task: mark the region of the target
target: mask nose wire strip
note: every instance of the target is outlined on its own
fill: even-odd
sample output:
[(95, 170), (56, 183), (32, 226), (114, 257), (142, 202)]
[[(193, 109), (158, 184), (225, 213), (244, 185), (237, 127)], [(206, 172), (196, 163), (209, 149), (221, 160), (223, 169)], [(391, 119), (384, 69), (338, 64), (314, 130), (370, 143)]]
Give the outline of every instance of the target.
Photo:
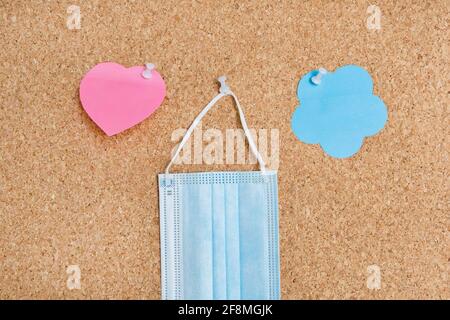
[(221, 85), (220, 89), (220, 93), (215, 96), (205, 107), (198, 115), (194, 120), (177, 148), (171, 160), (167, 166), (165, 170), (165, 174), (169, 174), (169, 170), (175, 160), (192, 134), (194, 130), (209, 110), (223, 97), (228, 96), (232, 96), (235, 101), (236, 107), (237, 107), (242, 127), (249, 143), (250, 149), (257, 159), (259, 164), (261, 173), (264, 174), (266, 173), (265, 163), (261, 155), (258, 150), (249, 130), (242, 108), (237, 97), (229, 88), (225, 83), (225, 78), (220, 76), (219, 81)]

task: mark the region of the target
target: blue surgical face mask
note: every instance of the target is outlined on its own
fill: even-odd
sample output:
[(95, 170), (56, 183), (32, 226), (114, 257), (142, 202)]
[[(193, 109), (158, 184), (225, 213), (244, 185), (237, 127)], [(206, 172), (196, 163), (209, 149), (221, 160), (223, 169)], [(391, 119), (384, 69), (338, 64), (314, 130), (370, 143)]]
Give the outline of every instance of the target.
[[(194, 121), (176, 151), (164, 174), (159, 174), (162, 294), (162, 299), (280, 299), (279, 268), (277, 176), (276, 171), (267, 171), (250, 133), (237, 97), (226, 85), (223, 78), (218, 78), (222, 85), (220, 92), (203, 110)], [(243, 127), (251, 148), (261, 167), (261, 171), (215, 172), (189, 173), (170, 174), (169, 169), (201, 119), (218, 100), (227, 95), (232, 96), (235, 100)]]

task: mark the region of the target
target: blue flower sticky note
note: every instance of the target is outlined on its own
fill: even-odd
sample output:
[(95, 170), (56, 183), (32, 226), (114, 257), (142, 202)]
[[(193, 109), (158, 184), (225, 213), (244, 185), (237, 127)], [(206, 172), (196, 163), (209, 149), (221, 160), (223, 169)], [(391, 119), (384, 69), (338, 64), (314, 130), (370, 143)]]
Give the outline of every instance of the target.
[(291, 125), (293, 132), (299, 140), (309, 144), (320, 144), (325, 153), (336, 158), (347, 158), (358, 152), (362, 145), (365, 137), (375, 135), (383, 128), (387, 120), (387, 108), (381, 99), (373, 94), (373, 84), (370, 74), (363, 68), (353, 65), (348, 65), (339, 68), (334, 72), (328, 73), (323, 69), (312, 71), (302, 77), (299, 83), (297, 93), (300, 104), (292, 115)]

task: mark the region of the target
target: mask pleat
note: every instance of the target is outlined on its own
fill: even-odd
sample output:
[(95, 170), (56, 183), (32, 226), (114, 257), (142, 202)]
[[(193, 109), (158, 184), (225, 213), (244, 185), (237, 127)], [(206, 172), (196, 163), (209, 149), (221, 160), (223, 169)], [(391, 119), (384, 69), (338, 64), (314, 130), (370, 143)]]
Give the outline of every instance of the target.
[(192, 185), (188, 188), (184, 188), (183, 199), (190, 199), (184, 203), (183, 214), (183, 231), (184, 269), (184, 273), (190, 276), (184, 277), (184, 296), (190, 299), (212, 299), (213, 295), (213, 249), (211, 233), (212, 231), (212, 215), (211, 211), (212, 203), (211, 185), (205, 184), (199, 184), (197, 185)]
[(225, 184), (225, 195), (224, 199), (225, 205), (226, 248), (226, 260), (227, 282), (227, 299), (236, 300), (241, 298), (240, 293), (240, 271), (239, 224), (238, 199), (238, 184)]
[[(248, 183), (239, 185), (239, 213), (240, 235), (240, 251), (241, 295), (241, 299), (268, 299), (267, 284), (268, 275), (267, 260), (267, 229), (266, 225), (267, 217), (266, 205), (264, 195), (264, 184), (256, 184)], [(252, 202), (247, 200), (252, 198)]]
[(224, 184), (211, 184), (212, 194), (212, 221), (213, 229), (212, 227), (213, 249), (213, 299), (227, 299), (227, 285), (226, 258), (225, 219), (225, 201)]

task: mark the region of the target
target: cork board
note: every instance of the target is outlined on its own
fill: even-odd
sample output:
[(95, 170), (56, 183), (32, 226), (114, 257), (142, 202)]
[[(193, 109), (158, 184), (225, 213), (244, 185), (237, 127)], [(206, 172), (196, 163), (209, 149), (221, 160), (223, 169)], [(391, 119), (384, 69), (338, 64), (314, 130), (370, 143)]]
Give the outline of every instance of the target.
[[(381, 30), (369, 30), (367, 25), (369, 1), (220, 1), (4, 1), (0, 3), (1, 44), (0, 139), (0, 298), (117, 299), (159, 299), (160, 293), (159, 221), (156, 175), (164, 169), (174, 144), (170, 136), (176, 128), (187, 127), (198, 112), (217, 92), (216, 76), (227, 73), (230, 85), (240, 99), (252, 128), (279, 129), (279, 183), (281, 288), (283, 299), (373, 299), (402, 298), (449, 299), (448, 275), (449, 271), (448, 215), (449, 211), (449, 121), (448, 43), (449, 1), (376, 1), (381, 13)], [(384, 131), (368, 139), (358, 154), (350, 159), (338, 160), (326, 156), (318, 146), (306, 145), (296, 139), (290, 129), (290, 117), (297, 105), (296, 90), (297, 82), (303, 74), (320, 66), (332, 70), (347, 63), (365, 67), (373, 76), (375, 93), (383, 99), (389, 109), (389, 119)], [(154, 62), (166, 81), (168, 92), (162, 107), (150, 118), (132, 129), (113, 137), (104, 135), (82, 110), (78, 96), (79, 83), (84, 73), (96, 64), (110, 60), (128, 66)], [(221, 129), (238, 127), (237, 116), (230, 99), (225, 99), (204, 121), (204, 127)], [(176, 171), (256, 169), (255, 165), (193, 165), (176, 167)], [(69, 29), (66, 22), (70, 5), (80, 6), (80, 28)], [(81, 271), (79, 288), (67, 285), (75, 271)], [(374, 288), (371, 282), (379, 269), (381, 282)]]

